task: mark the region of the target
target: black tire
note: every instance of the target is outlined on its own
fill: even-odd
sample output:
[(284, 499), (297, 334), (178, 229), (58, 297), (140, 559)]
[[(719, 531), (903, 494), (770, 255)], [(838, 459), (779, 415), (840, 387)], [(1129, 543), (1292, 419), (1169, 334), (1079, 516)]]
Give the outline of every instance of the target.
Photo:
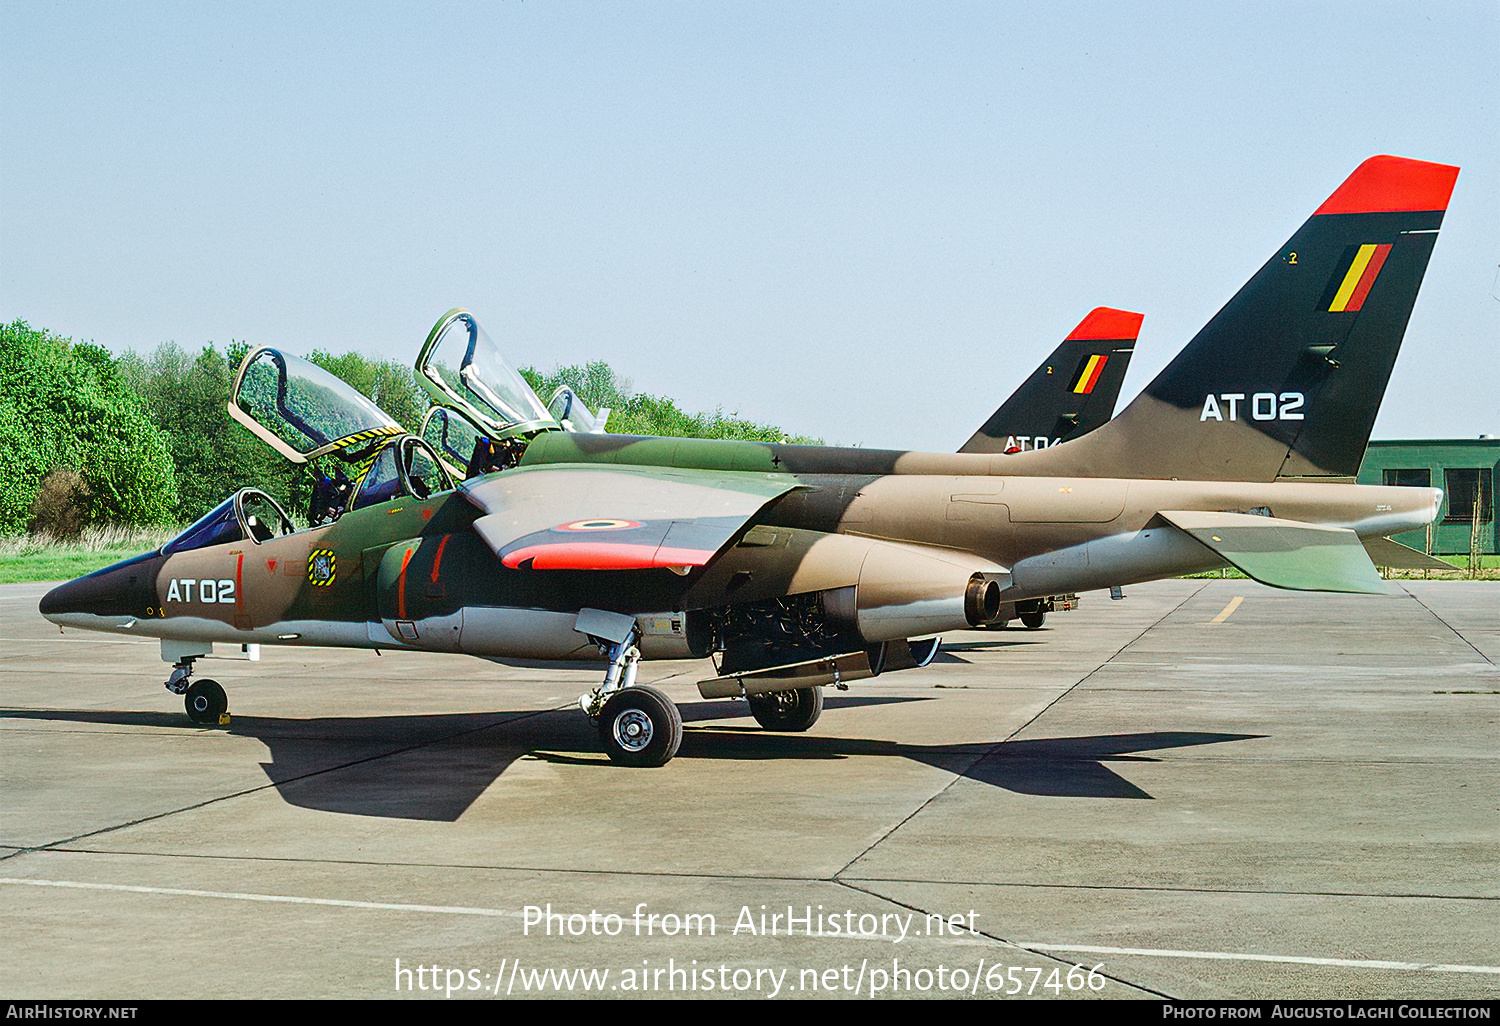
[(812, 687), (749, 696), (748, 700), (752, 714), (765, 730), (781, 732), (800, 732), (808, 730), (818, 720), (823, 708), (822, 688)]
[(1044, 625), (1045, 619), (1045, 611), (1039, 609), (1034, 611), (1026, 612), (1020, 614), (1020, 619), (1024, 627), (1029, 630), (1035, 630), (1039, 629)]
[(211, 679), (202, 679), (193, 683), (185, 693), (184, 703), (187, 714), (194, 723), (212, 725), (217, 725), (221, 715), (227, 711), (227, 695), (219, 683)]
[(677, 707), (667, 696), (655, 688), (641, 686), (628, 688), (618, 692), (605, 703), (599, 718), (599, 734), (605, 750), (612, 761), (622, 765), (641, 767), (663, 766), (676, 755), (682, 740), (682, 720)]

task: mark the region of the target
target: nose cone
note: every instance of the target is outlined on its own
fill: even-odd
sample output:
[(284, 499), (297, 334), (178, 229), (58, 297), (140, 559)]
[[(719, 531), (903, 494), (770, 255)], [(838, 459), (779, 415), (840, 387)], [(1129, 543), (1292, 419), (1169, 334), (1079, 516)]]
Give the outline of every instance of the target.
[(156, 576), (165, 557), (155, 553), (147, 553), (107, 567), (58, 586), (47, 593), (39, 603), (39, 613), (54, 623), (88, 628), (113, 627), (117, 620), (144, 616), (148, 607), (156, 605)]

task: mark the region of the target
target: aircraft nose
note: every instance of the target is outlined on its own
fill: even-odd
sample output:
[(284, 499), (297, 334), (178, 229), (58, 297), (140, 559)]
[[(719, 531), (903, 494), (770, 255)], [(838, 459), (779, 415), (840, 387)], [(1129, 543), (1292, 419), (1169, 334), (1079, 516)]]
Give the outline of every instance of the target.
[(44, 595), (39, 604), (39, 612), (51, 622), (62, 624), (77, 616), (107, 617), (135, 617), (143, 615), (145, 609), (155, 604), (155, 575), (163, 559), (157, 553), (147, 553), (108, 567), (57, 586)]

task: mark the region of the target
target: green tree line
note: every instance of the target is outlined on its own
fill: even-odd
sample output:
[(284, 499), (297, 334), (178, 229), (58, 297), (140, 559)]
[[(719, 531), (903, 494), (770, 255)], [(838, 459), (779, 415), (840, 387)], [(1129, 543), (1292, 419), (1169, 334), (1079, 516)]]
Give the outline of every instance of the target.
[(733, 413), (727, 414), (720, 408), (710, 413), (688, 413), (680, 409), (672, 399), (634, 393), (628, 379), (619, 377), (605, 361), (595, 361), (587, 364), (561, 367), (545, 375), (528, 366), (520, 371), (536, 393), (546, 402), (560, 386), (568, 386), (594, 413), (605, 407), (612, 409), (606, 428), (611, 433), (636, 435), (717, 438), (801, 444), (821, 444), (821, 439), (799, 435), (789, 436), (781, 428), (744, 419)]
[[(211, 342), (193, 354), (168, 341), (146, 357), (130, 351), (117, 358), (98, 345), (73, 341), (18, 321), (0, 327), (0, 535), (18, 534), (39, 527), (38, 494), (69, 505), (77, 526), (96, 524), (160, 525), (191, 522), (242, 486), (265, 489), (293, 512), (306, 509), (318, 467), (294, 467), (230, 418), (226, 407), (233, 376), (250, 346), (235, 341), (222, 351)], [(782, 441), (783, 430), (722, 412), (690, 414), (666, 398), (638, 394), (604, 362), (594, 362), (545, 373), (524, 367), (521, 373), (544, 400), (565, 383), (593, 410), (610, 407), (609, 431), (620, 433)], [(350, 352), (339, 355), (316, 350), (307, 357), (356, 388), (411, 431), (416, 431), (428, 403), (409, 366)]]

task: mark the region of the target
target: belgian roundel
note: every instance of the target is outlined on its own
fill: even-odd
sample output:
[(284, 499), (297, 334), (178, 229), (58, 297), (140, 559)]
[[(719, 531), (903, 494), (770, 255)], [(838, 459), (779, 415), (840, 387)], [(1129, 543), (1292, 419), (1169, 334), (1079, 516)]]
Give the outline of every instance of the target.
[(641, 527), (642, 523), (629, 520), (610, 518), (595, 518), (577, 521), (553, 527), (554, 531), (581, 532), (627, 530)]

